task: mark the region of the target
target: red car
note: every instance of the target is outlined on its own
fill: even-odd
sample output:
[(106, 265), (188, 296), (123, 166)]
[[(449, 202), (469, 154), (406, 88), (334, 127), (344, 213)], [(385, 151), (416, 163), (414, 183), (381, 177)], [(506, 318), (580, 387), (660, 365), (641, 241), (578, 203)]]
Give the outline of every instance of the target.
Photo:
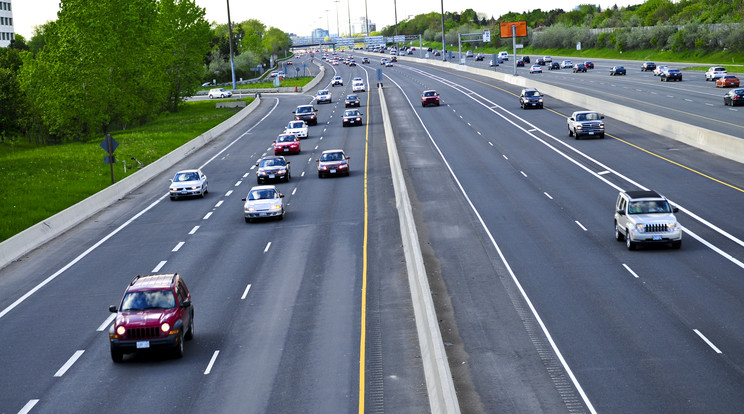
[(194, 309), (192, 305), (190, 293), (180, 275), (176, 274), (156, 274), (144, 276), (137, 276), (129, 283), (118, 308), (113, 305), (109, 307), (110, 311), (116, 313), (116, 318), (109, 331), (110, 348), (112, 360), (117, 363), (122, 362), (124, 354), (147, 351), (158, 348), (171, 350), (177, 358), (183, 357), (183, 341), (192, 339), (194, 334)]
[(438, 93), (434, 90), (427, 90), (422, 93), (421, 98), (421, 102), (423, 107), (431, 105), (438, 106), (440, 105), (440, 101)]
[(721, 77), (716, 79), (716, 87), (738, 87), (740, 86), (740, 82), (738, 78), (736, 76), (732, 75), (725, 75)]
[(293, 134), (280, 134), (274, 142), (274, 151), (275, 155), (288, 154), (300, 154), (300, 138)]

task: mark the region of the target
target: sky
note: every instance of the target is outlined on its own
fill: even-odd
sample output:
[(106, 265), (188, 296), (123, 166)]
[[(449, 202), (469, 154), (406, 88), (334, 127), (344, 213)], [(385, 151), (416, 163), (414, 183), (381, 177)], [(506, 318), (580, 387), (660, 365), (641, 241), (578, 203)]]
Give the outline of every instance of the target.
[[(276, 27), (285, 32), (308, 37), (313, 29), (320, 28), (329, 30), (332, 35), (339, 32), (343, 35), (348, 34), (350, 19), (353, 31), (357, 32), (362, 25), (365, 13), (365, 0), (283, 0), (279, 2), (260, 0), (231, 0), (230, 5), (230, 16), (233, 22), (239, 22), (250, 19), (257, 19), (269, 27)], [(615, 6), (619, 7), (643, 3), (644, 0), (535, 0), (525, 2), (525, 6), (511, 6), (508, 1), (486, 0), (366, 0), (366, 12), (371, 22), (377, 25), (378, 30), (395, 23), (395, 10), (397, 5), (397, 20), (401, 21), (419, 14), (434, 12), (441, 12), (442, 2), (445, 12), (460, 12), (470, 8), (486, 16), (497, 18), (508, 12), (524, 12), (536, 9), (549, 10), (559, 8), (568, 11), (580, 4), (596, 4), (604, 8)], [(61, 0), (12, 0), (14, 31), (28, 39), (32, 36), (34, 27), (55, 19)], [(209, 22), (227, 23), (227, 0), (195, 0), (196, 4), (206, 10), (206, 17)]]

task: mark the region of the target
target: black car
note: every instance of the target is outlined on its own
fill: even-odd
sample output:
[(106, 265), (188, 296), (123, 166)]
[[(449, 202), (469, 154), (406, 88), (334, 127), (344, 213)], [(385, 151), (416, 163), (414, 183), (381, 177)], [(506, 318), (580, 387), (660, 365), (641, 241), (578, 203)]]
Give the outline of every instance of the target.
[(682, 74), (680, 70), (678, 69), (667, 69), (660, 74), (661, 81), (682, 81)]
[(655, 68), (656, 70), (656, 64), (653, 62), (644, 62), (641, 66), (641, 71), (653, 71)]
[(733, 89), (728, 92), (724, 97), (724, 105), (729, 105), (734, 106), (744, 104), (744, 89)]
[(520, 106), (522, 109), (533, 108), (543, 108), (543, 96), (538, 90), (533, 88), (523, 89), (520, 94)]
[(293, 113), (295, 114), (295, 120), (300, 120), (304, 121), (308, 125), (317, 125), (317, 110), (311, 105), (299, 105)]
[(528, 56), (523, 56), (522, 59), (524, 62), (525, 63), (531, 63), (530, 57)]
[(542, 66), (546, 64), (545, 60), (542, 58), (537, 58), (535, 64), (540, 65)]
[(560, 70), (560, 64), (557, 62), (551, 62), (548, 68), (550, 70)]
[(283, 181), (287, 182), (291, 179), (290, 166), (290, 162), (286, 160), (283, 156), (268, 156), (261, 159), (256, 163), (257, 169), (256, 173), (257, 179), (257, 184), (262, 184), (268, 181)]
[(520, 59), (516, 61), (516, 66), (519, 67), (523, 67), (525, 66), (525, 62), (522, 60)]
[(582, 72), (587, 72), (587, 69), (584, 63), (575, 63), (572, 69), (573, 73)]
[(485, 56), (483, 53), (479, 53), (475, 56), (475, 60), (478, 61), (483, 61)]
[(611, 76), (620, 75), (626, 75), (626, 69), (622, 66), (613, 66), (610, 70), (610, 74)]
[(348, 95), (345, 100), (345, 107), (359, 107), (360, 105), (360, 100), (358, 96), (356, 95)]
[(594, 63), (590, 61), (585, 61), (584, 64), (585, 65), (587, 69), (594, 69)]

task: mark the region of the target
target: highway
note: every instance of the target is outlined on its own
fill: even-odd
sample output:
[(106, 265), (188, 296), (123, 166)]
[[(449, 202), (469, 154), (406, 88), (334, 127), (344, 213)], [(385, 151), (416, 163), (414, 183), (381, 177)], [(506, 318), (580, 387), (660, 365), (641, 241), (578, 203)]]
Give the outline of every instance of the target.
[[(344, 87), (332, 87), (333, 104), (318, 105), (320, 125), (311, 127), (300, 154), (291, 156), (292, 180), (279, 185), (289, 209), (284, 221), (244, 223), (241, 199), (255, 182), (254, 165), (291, 118), (294, 107), (311, 102), (314, 93), (264, 95), (259, 109), (232, 131), (183, 161), (175, 169), (201, 167), (209, 177), (210, 191), (205, 199), (167, 200), (168, 175), (147, 184), (96, 217), (0, 271), (0, 413), (163, 412), (313, 412), (420, 413), (430, 410), (408, 285), (377, 90), (373, 88), (379, 63), (368, 65), (326, 67), (323, 88), (337, 72), (345, 78)], [(740, 317), (744, 293), (744, 229), (738, 208), (744, 197), (744, 176), (741, 165), (607, 118), (607, 138), (576, 140), (567, 136), (565, 118), (580, 107), (547, 98), (543, 110), (520, 110), (517, 87), (470, 74), (409, 62), (403, 56), (393, 68), (383, 68), (383, 83), (442, 334), (462, 413), (737, 412), (744, 403), (744, 323)], [(108, 347), (109, 305), (116, 304), (132, 276), (156, 272), (180, 272), (190, 288), (195, 308), (195, 340), (187, 342), (183, 360), (156, 353), (128, 356), (122, 364), (112, 363)], [(680, 251), (657, 246), (630, 252), (613, 238), (612, 213), (618, 190), (635, 188), (657, 189), (677, 206), (685, 233)], [(363, 96), (364, 127), (341, 128), (342, 100), (356, 75), (364, 78), (369, 90)], [(314, 161), (324, 149), (343, 148), (351, 158), (351, 176), (318, 180)], [(588, 74), (542, 74), (570, 87), (625, 96), (626, 92), (585, 85), (605, 81), (605, 71), (599, 67)], [(628, 80), (646, 92), (667, 87), (691, 88), (683, 96), (704, 96), (699, 82), (661, 83), (649, 73), (641, 79), (629, 66)], [(710, 115), (719, 108), (699, 105), (711, 128), (736, 131), (739, 121), (729, 123)], [(442, 106), (422, 108), (418, 98), (424, 88), (440, 91)], [(672, 118), (685, 120), (695, 112), (694, 102), (681, 111), (667, 110)]]

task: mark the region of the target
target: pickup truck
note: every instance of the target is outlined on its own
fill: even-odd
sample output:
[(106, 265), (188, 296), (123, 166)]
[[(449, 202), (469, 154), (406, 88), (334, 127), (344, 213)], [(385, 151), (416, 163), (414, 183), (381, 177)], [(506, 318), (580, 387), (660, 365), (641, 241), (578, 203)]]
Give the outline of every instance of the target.
[(605, 130), (604, 122), (602, 121), (605, 117), (594, 111), (576, 111), (567, 119), (567, 123), (569, 136), (574, 136), (577, 140), (584, 136), (597, 136), (600, 138), (604, 138)]

